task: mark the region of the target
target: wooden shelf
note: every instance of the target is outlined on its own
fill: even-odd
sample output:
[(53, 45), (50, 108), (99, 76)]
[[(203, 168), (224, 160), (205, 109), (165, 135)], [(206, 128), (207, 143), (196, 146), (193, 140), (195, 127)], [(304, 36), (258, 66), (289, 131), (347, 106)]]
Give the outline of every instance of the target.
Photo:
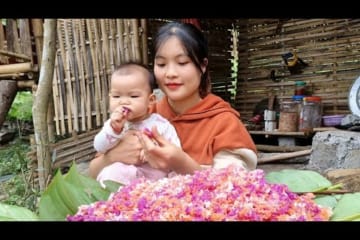
[(286, 136), (297, 137), (295, 136), (304, 137), (308, 136), (311, 134), (308, 132), (290, 132), (272, 131), (249, 131), (250, 134), (259, 135), (269, 135), (282, 136)]

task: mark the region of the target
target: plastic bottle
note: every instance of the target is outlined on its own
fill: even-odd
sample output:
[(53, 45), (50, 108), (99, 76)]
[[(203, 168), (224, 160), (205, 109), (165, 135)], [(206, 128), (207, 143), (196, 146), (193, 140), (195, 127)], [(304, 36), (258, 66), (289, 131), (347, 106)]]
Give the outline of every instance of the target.
[(306, 82), (302, 81), (296, 81), (295, 84), (295, 88), (294, 95), (306, 95)]

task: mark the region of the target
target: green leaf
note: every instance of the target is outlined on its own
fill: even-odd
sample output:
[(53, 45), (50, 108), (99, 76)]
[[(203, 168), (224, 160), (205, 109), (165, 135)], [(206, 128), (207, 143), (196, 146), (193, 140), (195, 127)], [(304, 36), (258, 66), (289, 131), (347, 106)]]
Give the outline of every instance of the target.
[(338, 201), (337, 197), (341, 195), (335, 195), (333, 196), (317, 196), (314, 200), (317, 204), (322, 206), (329, 207), (332, 209), (337, 205)]
[(114, 181), (109, 180), (105, 180), (107, 181), (104, 181), (104, 183), (106, 187), (107, 190), (111, 192), (116, 192), (122, 184), (119, 183)]
[(71, 209), (65, 204), (65, 197), (60, 194), (58, 190), (58, 186), (59, 182), (63, 181), (63, 177), (60, 171), (58, 171), (43, 194), (40, 199), (39, 206), (39, 215), (40, 219), (53, 221), (56, 220), (64, 221), (67, 215), (72, 213)]
[(315, 192), (326, 189), (332, 185), (331, 182), (317, 172), (308, 170), (286, 169), (281, 171), (275, 172), (271, 172), (266, 175), (266, 179), (269, 183), (286, 184), (291, 191), (299, 193), (306, 192)]
[(360, 193), (354, 193), (350, 194), (345, 194), (341, 197), (333, 211), (333, 214), (331, 218), (332, 221), (359, 221), (360, 219)]
[(1, 203), (0, 204), (0, 221), (38, 221), (39, 217), (33, 212), (26, 208), (17, 206), (9, 205)]
[(77, 171), (76, 164), (72, 164), (68, 172), (65, 176), (65, 181), (72, 184), (77, 186), (79, 188), (89, 196), (92, 202), (98, 201), (101, 200), (106, 200), (109, 196), (111, 192), (109, 189), (105, 189), (101, 186), (99, 182), (94, 179), (82, 175)]
[(89, 177), (84, 176), (79, 173), (76, 168), (76, 164), (73, 163), (66, 175), (64, 177), (59, 170), (40, 199), (39, 208), (40, 218), (48, 220), (66, 220), (67, 215), (72, 215), (76, 213), (79, 206), (92, 203), (101, 200), (107, 200), (110, 194), (113, 189), (117, 190), (119, 185), (110, 184), (105, 188), (102, 187), (99, 182)]

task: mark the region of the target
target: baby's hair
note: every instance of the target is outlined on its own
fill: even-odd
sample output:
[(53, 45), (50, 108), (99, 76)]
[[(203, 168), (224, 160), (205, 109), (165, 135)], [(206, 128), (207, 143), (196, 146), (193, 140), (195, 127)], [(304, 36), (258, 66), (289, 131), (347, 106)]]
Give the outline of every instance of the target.
[(139, 62), (129, 61), (127, 62), (125, 62), (116, 67), (113, 73), (113, 75), (124, 75), (132, 73), (135, 71), (141, 70), (147, 73), (148, 77), (148, 81), (150, 89), (150, 90), (152, 93), (155, 87), (155, 80), (153, 72), (145, 65)]

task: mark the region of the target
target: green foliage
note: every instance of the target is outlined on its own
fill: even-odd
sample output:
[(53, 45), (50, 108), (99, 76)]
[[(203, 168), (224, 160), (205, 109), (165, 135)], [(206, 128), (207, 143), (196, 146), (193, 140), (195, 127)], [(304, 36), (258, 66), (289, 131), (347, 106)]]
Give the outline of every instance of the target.
[(41, 197), (39, 205), (39, 215), (40, 219), (47, 220), (65, 221), (67, 216), (75, 214), (79, 206), (85, 204), (89, 204), (96, 201), (107, 199), (112, 191), (107, 188), (103, 188), (98, 181), (80, 174), (78, 172), (74, 163), (68, 172), (64, 177), (59, 170)]
[(271, 183), (280, 183), (288, 185), (289, 189), (294, 192), (300, 193), (307, 192), (316, 192), (324, 190), (332, 186), (332, 183), (324, 177), (318, 173), (314, 171), (306, 170), (287, 169), (277, 172), (271, 172), (266, 175), (266, 180)]
[(3, 203), (12, 205), (21, 206), (34, 210), (37, 208), (37, 199), (39, 196), (38, 190), (31, 186), (30, 182), (31, 172), (28, 168), (28, 163), (29, 159), (26, 158), (26, 153), (30, 151), (30, 147), (28, 143), (26, 143), (19, 139), (18, 139), (11, 143), (10, 143), (8, 147), (0, 150), (0, 176), (9, 176), (9, 180), (0, 182), (0, 192), (6, 193), (7, 198), (1, 201)]
[(7, 118), (9, 120), (17, 120), (15, 119), (22, 121), (32, 121), (32, 112), (33, 98), (31, 93), (29, 92), (18, 92), (16, 96), (8, 113)]
[(344, 194), (340, 199), (334, 209), (333, 214), (331, 218), (331, 220), (336, 221), (360, 221), (360, 193), (358, 192), (359, 193), (348, 194)]
[(38, 216), (36, 214), (29, 210), (22, 207), (8, 205), (0, 203), (0, 221), (34, 221), (39, 220)]
[(106, 188), (101, 187), (100, 183), (93, 179), (79, 174), (74, 163), (66, 175), (62, 175), (60, 171), (57, 172), (45, 192), (41, 195), (39, 206), (39, 214), (38, 216), (33, 212), (26, 208), (22, 207), (9, 206), (5, 205), (0, 205), (0, 220), (21, 220), (25, 219), (38, 220), (65, 221), (67, 216), (76, 213), (79, 206), (85, 204), (89, 204), (96, 201), (105, 200), (109, 197), (110, 193), (119, 188), (120, 184), (113, 182), (108, 186), (106, 182)]
[(6, 175), (8, 174), (19, 173), (23, 170), (27, 168), (27, 162), (25, 154), (30, 151), (30, 149), (29, 144), (23, 142), (19, 139), (18, 139), (8, 145), (10, 146), (0, 150), (0, 176)]

